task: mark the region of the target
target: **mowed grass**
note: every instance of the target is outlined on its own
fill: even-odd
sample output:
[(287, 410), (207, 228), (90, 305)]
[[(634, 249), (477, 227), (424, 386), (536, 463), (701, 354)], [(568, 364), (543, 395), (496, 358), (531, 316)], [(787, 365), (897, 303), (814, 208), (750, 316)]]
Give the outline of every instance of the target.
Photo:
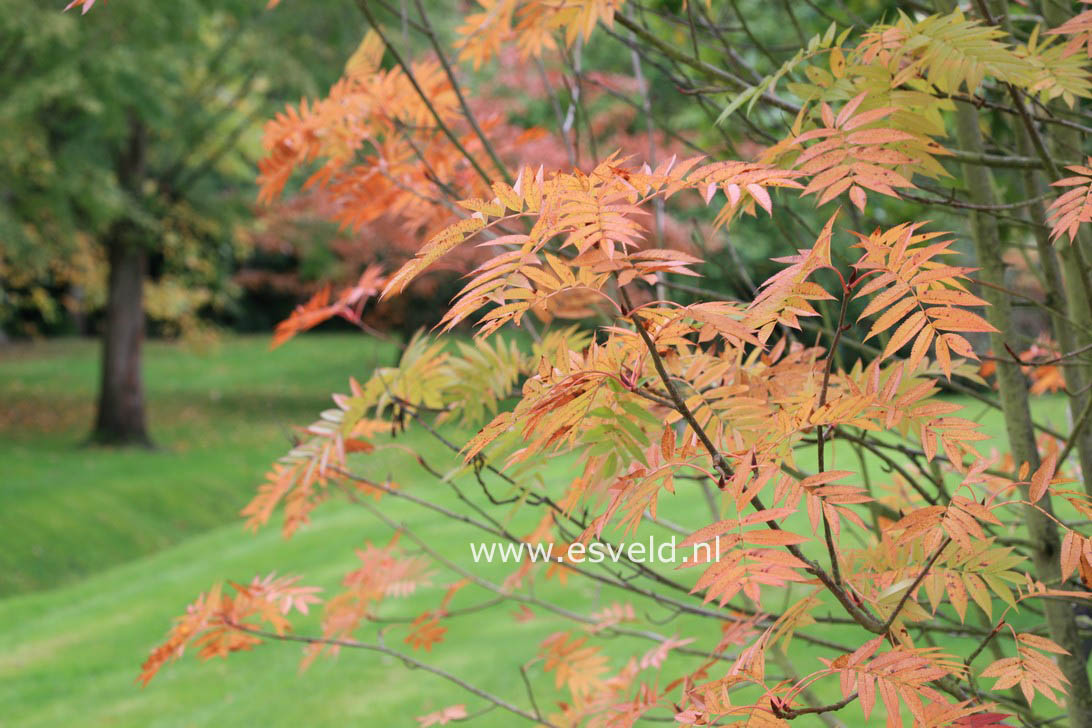
[[(140, 662), (190, 600), (217, 580), (230, 577), (245, 580), (276, 567), (283, 573), (306, 573), (307, 582), (332, 589), (354, 562), (353, 549), (364, 546), (367, 536), (385, 542), (391, 535), (356, 509), (330, 508), (321, 513), (312, 527), (286, 543), (274, 527), (252, 537), (226, 527), (63, 590), (0, 601), (0, 712), (6, 725), (47, 727), (75, 721), (87, 726), (264, 726), (412, 725), (412, 716), (466, 699), (456, 688), (380, 655), (349, 652), (334, 660), (321, 659), (305, 674), (298, 675), (299, 645), (271, 645), (221, 661), (202, 663), (190, 655), (168, 668), (145, 690), (134, 685)], [(544, 625), (499, 619), (483, 629), (471, 620), (457, 620), (450, 639), (472, 647), (420, 655), (448, 670), (467, 676), (484, 689), (511, 695), (512, 673), (492, 666), (499, 657), (488, 647), (544, 638)], [(443, 519), (425, 517), (411, 521), (444, 549), (457, 538)], [(439, 601), (436, 589), (397, 604), (398, 613), (413, 616)], [(316, 618), (301, 620), (300, 632), (317, 632)], [(404, 626), (387, 639), (401, 649)], [(503, 716), (495, 725), (510, 725)]]
[[(300, 645), (271, 643), (224, 660), (201, 662), (191, 649), (182, 660), (168, 665), (146, 689), (134, 684), (142, 660), (195, 595), (224, 579), (243, 581), (270, 571), (305, 575), (305, 581), (336, 594), (341, 577), (355, 566), (354, 549), (388, 542), (393, 530), (360, 507), (332, 501), (319, 509), (312, 524), (286, 542), (274, 523), (254, 536), (228, 525), (64, 588), (0, 600), (0, 713), (11, 725), (42, 728), (73, 721), (90, 726), (270, 726), (415, 725), (414, 717), (462, 702), (473, 713), (489, 705), (443, 679), (373, 652), (346, 650), (337, 658), (322, 658), (300, 675)], [(512, 604), (449, 619), (446, 640), (427, 653), (405, 645), (406, 620), (435, 607), (459, 572), (438, 568), (429, 585), (406, 598), (389, 599), (381, 613), (396, 623), (383, 625), (383, 642), (524, 708), (530, 707), (519, 676), (519, 666), (532, 659), (541, 640), (562, 629), (584, 634), (582, 627), (533, 604), (529, 620)], [(566, 584), (540, 577), (533, 592), (538, 599), (587, 615), (617, 603), (634, 603), (641, 623), (628, 626), (669, 636), (681, 633), (699, 636), (699, 643), (710, 647), (720, 640), (720, 624), (700, 618), (674, 615), (672, 609), (577, 577)], [(513, 565), (473, 563), (468, 543), (484, 537), (453, 520), (388, 495), (375, 505), (392, 521), (424, 539), (433, 550), (474, 576), (499, 584), (513, 571)], [(359, 460), (360, 472), (392, 473), (406, 491), (449, 507), (458, 505), (451, 488), (427, 473), (398, 447)], [(654, 640), (620, 638), (597, 641), (619, 669), (629, 657), (654, 648)], [(553, 675), (543, 675), (541, 661), (529, 669), (544, 711), (554, 711), (565, 695), (553, 689)], [(417, 435), (398, 439), (441, 467), (451, 465), (440, 446)], [(497, 709), (474, 717), (471, 725), (504, 728), (523, 722)], [(492, 592), (471, 586), (458, 593), (450, 608), (457, 610), (490, 600)], [(662, 671), (664, 681), (696, 667), (698, 659), (671, 659)], [(319, 614), (293, 618), (298, 634), (318, 634)], [(559, 460), (542, 468), (546, 481), (571, 476), (571, 466)], [(513, 530), (528, 532), (540, 513), (530, 508), (514, 516)], [(689, 498), (664, 503), (665, 516), (685, 518)], [(805, 664), (821, 653), (798, 641), (793, 659)], [(855, 631), (835, 626), (822, 636), (851, 643)], [(379, 626), (367, 625), (358, 632), (362, 640), (374, 640)], [(456, 480), (480, 504), (481, 496), (472, 494), (473, 475)], [(674, 578), (690, 583), (697, 574), (666, 571)], [(644, 622), (645, 616), (669, 622), (661, 627)], [(646, 531), (627, 540), (647, 539)], [(677, 592), (672, 596), (699, 604)]]
[[(200, 662), (191, 651), (143, 689), (133, 685), (140, 663), (194, 596), (222, 579), (244, 581), (271, 570), (300, 575), (330, 596), (355, 562), (353, 549), (390, 540), (392, 530), (362, 507), (331, 500), (316, 512), (313, 523), (285, 542), (275, 522), (255, 535), (243, 532), (234, 514), (251, 495), (267, 464), (285, 450), (285, 427), (310, 421), (348, 377), (394, 359), (393, 348), (351, 336), (308, 336), (270, 354), (263, 339), (230, 340), (204, 358), (171, 346), (151, 345), (147, 373), (154, 434), (162, 449), (153, 453), (82, 449), (95, 373), (94, 349), (82, 343), (49, 344), (0, 359), (1, 400), (20, 408), (22, 425), (5, 423), (0, 458), (14, 453), (19, 477), (3, 479), (0, 537), (7, 579), (26, 593), (0, 600), (0, 725), (177, 726), (270, 726), (415, 725), (414, 717), (460, 702), (473, 713), (488, 705), (444, 680), (380, 654), (348, 650), (299, 674), (300, 646), (270, 643), (223, 661)], [(532, 620), (517, 619), (515, 604), (449, 619), (446, 640), (427, 653), (405, 645), (406, 621), (437, 605), (458, 572), (438, 570), (427, 587), (384, 606), (383, 642), (527, 709), (530, 705), (518, 673), (543, 638), (556, 631), (581, 628), (534, 604)], [(536, 581), (537, 598), (586, 615), (616, 602), (632, 602), (641, 621), (634, 629), (699, 636), (696, 645), (709, 648), (720, 639), (719, 624), (674, 615), (670, 607), (577, 578), (562, 586), (556, 578)], [(446, 472), (456, 464), (442, 445), (420, 432), (398, 437), (375, 455), (358, 456), (357, 470), (375, 479), (392, 476), (405, 491), (450, 507), (460, 507), (452, 488), (423, 469), (403, 448), (417, 450), (432, 467)], [(467, 544), (483, 535), (405, 500), (387, 496), (374, 505), (389, 519), (424, 539), (431, 549), (478, 577), (499, 583), (513, 570), (510, 564), (473, 564)], [(677, 494), (661, 500), (661, 516), (692, 527), (709, 522), (703, 499), (682, 481)], [(654, 647), (649, 639), (597, 639), (620, 669), (625, 657)], [(549, 713), (563, 697), (539, 663), (530, 668), (541, 707)], [(800, 671), (816, 668), (816, 657), (834, 655), (795, 640), (790, 658)], [(856, 647), (867, 637), (857, 629), (833, 624), (820, 632), (823, 639)], [(570, 462), (542, 463), (542, 480), (559, 485), (575, 474)], [(495, 709), (472, 719), (471, 725), (501, 728), (523, 722)], [(454, 610), (480, 604), (493, 595), (472, 586), (455, 595)], [(661, 685), (696, 666), (695, 658), (674, 658), (660, 672)], [(1057, 400), (1043, 400), (1039, 418), (1061, 428), (1064, 414)], [(853, 705), (841, 715), (847, 726), (884, 725), (882, 708), (866, 723)], [(514, 516), (513, 531), (527, 533), (541, 514), (530, 507)], [(472, 473), (453, 480), (480, 505), (485, 502)], [(993, 435), (1001, 431), (998, 417), (970, 403), (967, 416), (981, 416)], [(293, 619), (300, 634), (319, 633), (319, 613)], [(818, 685), (820, 696), (836, 700), (836, 681)], [(636, 537), (610, 532), (611, 541), (648, 539), (646, 529)], [(377, 625), (360, 629), (360, 639), (375, 640)], [(666, 573), (693, 584), (694, 570)], [(768, 674), (783, 674), (773, 660)]]
[(151, 432), (159, 450), (153, 451), (83, 447), (92, 423), (99, 351), (96, 341), (68, 340), (0, 347), (0, 596), (61, 585), (180, 542), (187, 537), (233, 520), (252, 494), (269, 464), (287, 449), (292, 426), (307, 424), (330, 403), (330, 392), (346, 391), (348, 376), (365, 377), (375, 363), (388, 366), (396, 356), (396, 344), (353, 335), (310, 335), (270, 352), (268, 337), (227, 338), (203, 353), (170, 343), (152, 342), (146, 346), (144, 375)]

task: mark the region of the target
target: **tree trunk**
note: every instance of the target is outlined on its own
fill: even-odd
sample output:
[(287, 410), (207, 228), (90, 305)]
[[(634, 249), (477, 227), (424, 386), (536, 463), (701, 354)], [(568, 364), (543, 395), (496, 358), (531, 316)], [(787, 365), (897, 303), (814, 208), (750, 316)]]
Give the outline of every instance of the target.
[[(96, 421), (90, 440), (101, 444), (151, 446), (151, 441), (147, 433), (143, 390), (141, 353), (144, 334), (143, 288), (147, 264), (147, 251), (140, 243), (140, 227), (130, 220), (122, 219), (112, 225), (104, 241), (109, 261), (108, 296), (102, 351), (101, 374)], [(133, 199), (134, 203), (139, 200), (145, 175), (146, 130), (143, 124), (135, 115), (131, 115), (129, 139), (118, 155), (117, 174), (120, 185)]]
[[(1092, 694), (1085, 662), (1079, 658), (1081, 642), (1072, 607), (1064, 601), (1046, 598), (1042, 605), (1050, 638), (1070, 653), (1057, 658), (1058, 665), (1069, 683), (1066, 705), (1069, 718), (1069, 728), (1092, 728)], [(998, 289), (1004, 284), (1003, 252), (996, 219), (989, 212), (973, 211), (971, 231), (982, 280), (993, 285), (984, 289), (981, 295), (990, 303), (986, 317), (997, 330), (989, 335), (993, 351), (1005, 351), (1006, 342), (1012, 338), (1011, 300)], [(1031, 417), (1026, 380), (1019, 366), (1014, 362), (1001, 358), (996, 365), (999, 391), (1011, 453), (1016, 463), (1028, 463), (1033, 470), (1039, 466), (1040, 460)], [(1053, 589), (1061, 587), (1059, 553), (1060, 540), (1056, 525), (1049, 514), (1051, 507), (1049, 498), (1039, 503), (1045, 513), (1028, 506), (1025, 513), (1030, 538), (1034, 545), (1032, 552), (1035, 578)], [(977, 111), (972, 106), (962, 105), (956, 111), (957, 137), (963, 150), (978, 154), (984, 151)], [(965, 165), (964, 174), (972, 202), (988, 207), (996, 205), (989, 172), (982, 166)]]
[[(1066, 246), (1059, 240), (1059, 255), (1064, 267), (1068, 314), (1078, 326), (1070, 326), (1071, 334), (1068, 341), (1058, 338), (1059, 344), (1063, 347), (1060, 353), (1066, 353), (1092, 343), (1092, 339), (1087, 332), (1092, 325), (1092, 299), (1086, 285), (1087, 279), (1082, 267), (1092, 249), (1092, 239), (1086, 226), (1081, 226), (1077, 240)], [(1072, 424), (1078, 423), (1087, 407), (1092, 406), (1092, 396), (1085, 390), (1092, 377), (1092, 366), (1074, 359), (1066, 369), (1075, 372), (1074, 383), (1069, 383), (1070, 376), (1067, 372), (1067, 388), (1070, 392), (1070, 418)], [(1059, 126), (1050, 132), (1051, 152), (1055, 160), (1070, 160), (1062, 163), (1079, 163), (1083, 157), (1083, 140), (1079, 131)], [(1086, 492), (1092, 495), (1092, 436), (1092, 428), (1086, 426), (1077, 436), (1076, 450), (1078, 454)], [(1066, 8), (1057, 3), (1044, 3), (1044, 16), (1051, 26), (1061, 25), (1069, 18)]]
[(147, 433), (141, 368), (141, 355), (144, 332), (143, 289), (147, 255), (144, 249), (125, 240), (125, 235), (119, 232), (108, 244), (109, 264), (109, 283), (105, 330), (103, 336), (100, 386), (96, 419), (92, 440), (98, 443), (124, 445), (134, 444), (147, 446), (151, 444)]

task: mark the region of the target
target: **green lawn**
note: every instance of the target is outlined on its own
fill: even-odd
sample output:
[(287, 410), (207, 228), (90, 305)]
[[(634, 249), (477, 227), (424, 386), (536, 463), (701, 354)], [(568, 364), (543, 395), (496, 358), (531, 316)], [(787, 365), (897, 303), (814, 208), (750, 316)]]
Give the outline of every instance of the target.
[(253, 492), (270, 462), (285, 451), (292, 426), (309, 423), (329, 402), (330, 392), (346, 390), (348, 375), (365, 376), (375, 362), (388, 365), (395, 356), (395, 345), (353, 335), (310, 335), (269, 353), (267, 337), (228, 338), (204, 354), (171, 344), (154, 342), (147, 345), (145, 374), (151, 432), (160, 450), (153, 452), (82, 447), (93, 417), (93, 400), (98, 374), (98, 348), (93, 341), (69, 340), (0, 348), (0, 474), (0, 596), (60, 585), (180, 542), (188, 536), (234, 520)]
[[(223, 661), (200, 662), (191, 654), (167, 667), (145, 690), (133, 685), (140, 663), (189, 601), (220, 579), (244, 580), (274, 570), (302, 575), (331, 594), (354, 563), (353, 548), (390, 539), (391, 531), (359, 507), (334, 501), (317, 510), (313, 523), (287, 542), (274, 524), (254, 535), (243, 532), (236, 518), (270, 461), (285, 451), (285, 428), (310, 421), (348, 377), (393, 359), (393, 345), (381, 346), (357, 336), (306, 336), (271, 354), (264, 339), (230, 339), (205, 356), (160, 343), (149, 346), (146, 378), (158, 452), (103, 451), (79, 447), (89, 419), (95, 372), (94, 348), (87, 342), (47, 343), (0, 357), (0, 458), (6, 476), (0, 484), (0, 583), (10, 596), (0, 601), (0, 724), (33, 727), (74, 723), (91, 726), (269, 726), (416, 725), (413, 717), (461, 701), (473, 712), (484, 703), (438, 678), (375, 653), (347, 651), (298, 674), (299, 646), (273, 643)], [(430, 653), (413, 654), (521, 706), (528, 705), (517, 671), (543, 637), (573, 625), (538, 608), (530, 621), (515, 620), (512, 605), (451, 620), (449, 638)], [(480, 576), (500, 582), (512, 569), (508, 565), (472, 566), (464, 527), (404, 501), (386, 496), (378, 505), (388, 517), (426, 538), (432, 547)], [(391, 473), (406, 491), (452, 505), (456, 501), (450, 490), (396, 446), (359, 459), (359, 471), (379, 479)], [(578, 579), (563, 587), (553, 580), (538, 583), (535, 595), (583, 613), (629, 598)], [(411, 618), (436, 605), (455, 574), (440, 572), (431, 588), (385, 606), (386, 617)], [(680, 487), (680, 495), (663, 497), (661, 514), (685, 524), (708, 519), (700, 498)], [(441, 444), (413, 432), (393, 444), (414, 446), (432, 466), (446, 471), (453, 463)], [(652, 642), (605, 640), (606, 650), (619, 657), (649, 648)], [(824, 638), (848, 644), (862, 640), (859, 631), (835, 626), (822, 632)], [(473, 726), (510, 726), (519, 723), (499, 710), (474, 719)], [(669, 609), (638, 599), (636, 612), (658, 622), (671, 615)], [(690, 631), (687, 619), (661, 625), (649, 621), (635, 626), (668, 634)], [(571, 477), (571, 467), (559, 460), (542, 468), (547, 483)], [(854, 705), (841, 716), (848, 726), (883, 725), (882, 711), (866, 724)], [(404, 625), (388, 627), (386, 644), (409, 652)], [(796, 641), (792, 657), (799, 666), (814, 664), (819, 653)], [(457, 594), (454, 608), (484, 601), (490, 594), (471, 588)], [(1045, 402), (1039, 417), (1061, 425), (1057, 400)], [(317, 633), (319, 614), (297, 620), (300, 633)], [(701, 645), (717, 641), (717, 625), (700, 625)], [(517, 516), (519, 529), (528, 530), (538, 514), (529, 508)], [(680, 662), (668, 662), (660, 683), (675, 678)], [(560, 695), (546, 691), (538, 697), (548, 712)], [(472, 475), (458, 480), (481, 500)], [(534, 666), (538, 686), (553, 683)], [(995, 433), (1000, 422), (990, 413), (986, 422)], [(680, 572), (672, 576), (690, 582), (697, 574)], [(819, 693), (833, 700), (832, 685)], [(372, 626), (360, 638), (375, 639)]]

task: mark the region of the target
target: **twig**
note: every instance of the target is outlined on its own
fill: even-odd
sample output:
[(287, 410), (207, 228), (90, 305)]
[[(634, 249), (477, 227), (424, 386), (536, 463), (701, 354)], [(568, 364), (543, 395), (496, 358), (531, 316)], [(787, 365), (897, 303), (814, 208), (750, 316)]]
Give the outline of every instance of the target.
[(952, 540), (951, 537), (947, 537), (937, 548), (923, 568), (921, 572), (903, 595), (890, 615), (883, 625), (883, 632), (887, 633), (899, 615), (902, 609), (909, 600), (914, 592), (920, 585), (928, 574), (932, 567)]
[(533, 714), (458, 677), (439, 668), (420, 661), (409, 655), (379, 644), (361, 642), (356, 640), (319, 637), (286, 633), (280, 634), (237, 624), (230, 624), (233, 629), (268, 639), (274, 640), (343, 647), (377, 652), (395, 658), (411, 669), (420, 669), (438, 676), (485, 700), (502, 709), (538, 724), (558, 728), (557, 726), (538, 715)]

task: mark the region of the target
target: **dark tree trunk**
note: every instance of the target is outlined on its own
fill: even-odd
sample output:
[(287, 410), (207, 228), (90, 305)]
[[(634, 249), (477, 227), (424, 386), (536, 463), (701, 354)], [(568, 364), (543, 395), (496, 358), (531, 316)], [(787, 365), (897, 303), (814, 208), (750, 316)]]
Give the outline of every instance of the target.
[(108, 243), (109, 265), (108, 299), (102, 350), (101, 377), (96, 420), (92, 440), (104, 444), (130, 445), (151, 445), (147, 432), (141, 367), (141, 353), (144, 334), (143, 289), (147, 252), (140, 246), (126, 242), (123, 234)]
[[(143, 289), (147, 263), (147, 250), (141, 243), (140, 228), (130, 220), (120, 220), (112, 226), (104, 241), (109, 261), (108, 296), (102, 351), (100, 387), (95, 425), (90, 440), (101, 444), (150, 446), (151, 442), (147, 432), (142, 377), (142, 346), (145, 330), (143, 303)], [(123, 189), (138, 202), (145, 172), (145, 131), (142, 123), (133, 116), (130, 123), (130, 134), (126, 147), (119, 156), (117, 167), (118, 179)]]

